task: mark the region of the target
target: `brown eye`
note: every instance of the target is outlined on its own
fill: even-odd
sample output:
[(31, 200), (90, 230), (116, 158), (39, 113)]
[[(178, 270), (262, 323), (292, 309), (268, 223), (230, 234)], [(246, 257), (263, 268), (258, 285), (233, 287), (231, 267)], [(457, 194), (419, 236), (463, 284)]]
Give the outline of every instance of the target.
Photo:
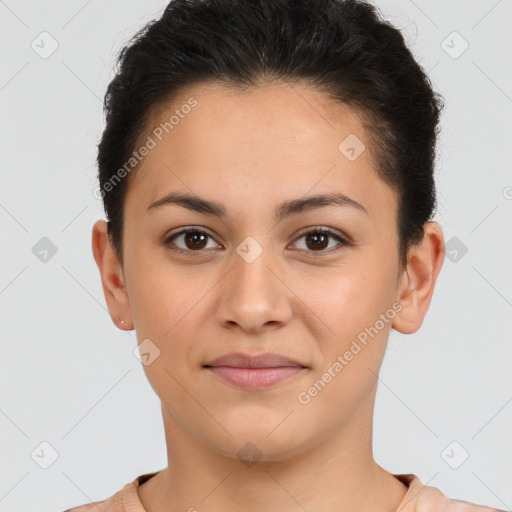
[(338, 244), (345, 245), (349, 245), (349, 243), (331, 230), (323, 229), (313, 229), (301, 235), (298, 240), (305, 239), (305, 250), (309, 252), (333, 252), (324, 250), (329, 246), (329, 240), (334, 240), (338, 242)]
[(321, 233), (314, 233), (306, 235), (306, 244), (309, 249), (315, 250), (319, 249), (320, 250), (325, 249), (328, 245), (329, 239), (329, 235)]
[[(208, 239), (213, 240), (213, 237), (206, 232), (195, 228), (188, 228), (170, 236), (164, 240), (164, 245), (174, 252), (202, 255), (200, 254), (211, 252), (205, 250), (218, 247), (219, 246), (207, 247)], [(305, 244), (304, 251), (311, 253), (329, 254), (336, 251), (327, 250), (331, 241), (336, 241), (338, 244), (331, 245), (331, 248), (340, 245), (348, 246), (350, 243), (331, 230), (316, 228), (302, 234), (298, 240), (305, 239)]]
[(189, 232), (184, 234), (184, 238), (185, 244), (189, 249), (203, 249), (205, 245), (205, 241), (208, 236), (198, 232)]
[[(200, 252), (206, 248), (207, 240), (212, 237), (206, 232), (193, 228), (188, 228), (177, 233), (167, 238), (164, 242), (165, 245), (174, 245), (169, 249), (179, 252)], [(181, 239), (181, 246), (174, 241)]]

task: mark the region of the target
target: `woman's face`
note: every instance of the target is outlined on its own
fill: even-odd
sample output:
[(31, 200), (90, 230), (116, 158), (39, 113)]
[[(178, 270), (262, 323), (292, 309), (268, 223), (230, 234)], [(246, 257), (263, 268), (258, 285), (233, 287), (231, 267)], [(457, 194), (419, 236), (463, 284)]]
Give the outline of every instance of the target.
[[(119, 315), (135, 327), (142, 352), (147, 353), (144, 369), (151, 385), (161, 400), (166, 426), (172, 424), (219, 453), (235, 457), (241, 448), (252, 442), (265, 460), (280, 459), (295, 455), (342, 431), (359, 433), (371, 415), (377, 378), (390, 329), (398, 323), (402, 280), (399, 273), (396, 193), (377, 176), (369, 147), (370, 143), (356, 112), (345, 106), (333, 113), (333, 104), (317, 90), (297, 85), (271, 85), (241, 93), (212, 83), (189, 89), (156, 117), (145, 142), (149, 150), (142, 166), (131, 178), (124, 206), (124, 278), (129, 306)], [(245, 389), (225, 380), (205, 365), (214, 359), (237, 352), (246, 354), (275, 353), (299, 362), (305, 368), (268, 387)], [(295, 209), (293, 202), (335, 193), (357, 203), (311, 202)], [(195, 207), (169, 201), (150, 207), (170, 193), (198, 197)], [(219, 209), (202, 207), (203, 201), (219, 204)], [(193, 228), (196, 233), (182, 234), (184, 228)], [(333, 231), (325, 237), (319, 230)]]

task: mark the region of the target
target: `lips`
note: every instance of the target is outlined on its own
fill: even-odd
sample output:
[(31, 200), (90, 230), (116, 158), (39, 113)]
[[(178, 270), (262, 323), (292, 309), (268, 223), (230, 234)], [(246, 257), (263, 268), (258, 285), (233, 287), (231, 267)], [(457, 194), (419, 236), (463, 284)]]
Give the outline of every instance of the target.
[(278, 354), (269, 353), (253, 356), (240, 353), (234, 353), (218, 358), (213, 361), (203, 365), (209, 372), (223, 381), (233, 386), (246, 390), (259, 390), (267, 388), (286, 381), (307, 370), (307, 366), (303, 365), (299, 362)]
[(238, 368), (261, 368), (284, 367), (294, 367), (305, 368), (307, 367), (299, 362), (278, 354), (268, 353), (257, 355), (249, 355), (241, 353), (233, 353), (216, 359), (202, 366), (209, 367), (226, 366)]

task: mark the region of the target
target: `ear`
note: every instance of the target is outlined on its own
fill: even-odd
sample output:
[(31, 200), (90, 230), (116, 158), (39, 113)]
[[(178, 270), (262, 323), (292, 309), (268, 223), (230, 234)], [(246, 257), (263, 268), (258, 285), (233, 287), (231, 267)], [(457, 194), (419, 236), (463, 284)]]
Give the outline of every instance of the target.
[(421, 243), (410, 248), (407, 259), (407, 264), (399, 284), (397, 300), (401, 303), (402, 307), (393, 320), (392, 327), (401, 333), (408, 334), (416, 332), (421, 326), (431, 301), (438, 275), (443, 264), (445, 255), (444, 238), (441, 226), (435, 222), (426, 222), (424, 226), (424, 236)]
[(123, 268), (111, 243), (107, 229), (107, 222), (103, 220), (98, 220), (94, 225), (92, 231), (92, 247), (93, 255), (100, 272), (103, 290), (108, 309), (114, 323), (119, 329), (126, 330), (132, 330), (134, 327), (133, 317), (128, 296), (126, 290)]

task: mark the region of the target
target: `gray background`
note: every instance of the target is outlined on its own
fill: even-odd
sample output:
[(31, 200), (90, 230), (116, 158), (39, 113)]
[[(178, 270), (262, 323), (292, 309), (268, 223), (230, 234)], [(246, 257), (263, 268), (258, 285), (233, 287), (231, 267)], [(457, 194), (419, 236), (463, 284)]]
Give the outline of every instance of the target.
[[(94, 197), (96, 148), (103, 125), (102, 98), (111, 77), (116, 52), (140, 26), (161, 14), (167, 1), (83, 0), (39, 2), (0, 0), (1, 66), (0, 72), (1, 150), (0, 226), (1, 230), (0, 299), (1, 352), (0, 361), (0, 511), (61, 511), (71, 506), (107, 498), (137, 476), (166, 466), (165, 442), (159, 402), (134, 354), (136, 335), (118, 330), (108, 316), (90, 244), (92, 223), (103, 216), (101, 202)], [(453, 1), (377, 1), (384, 15), (405, 33), (414, 53), (431, 76), (434, 86), (446, 98), (438, 160), (439, 210), (436, 219), (443, 226), (448, 254), (423, 326), (415, 335), (391, 334), (377, 398), (374, 436), (376, 461), (393, 473), (416, 473), (424, 483), (438, 487), (450, 497), (510, 510), (512, 506), (512, 328), (512, 278), (510, 270), (512, 251), (512, 200), (511, 147), (512, 137), (511, 0)], [(34, 40), (39, 52), (51, 49), (51, 40), (44, 31), (59, 43), (56, 52), (44, 59), (31, 46)], [(46, 236), (58, 249), (41, 260)]]

